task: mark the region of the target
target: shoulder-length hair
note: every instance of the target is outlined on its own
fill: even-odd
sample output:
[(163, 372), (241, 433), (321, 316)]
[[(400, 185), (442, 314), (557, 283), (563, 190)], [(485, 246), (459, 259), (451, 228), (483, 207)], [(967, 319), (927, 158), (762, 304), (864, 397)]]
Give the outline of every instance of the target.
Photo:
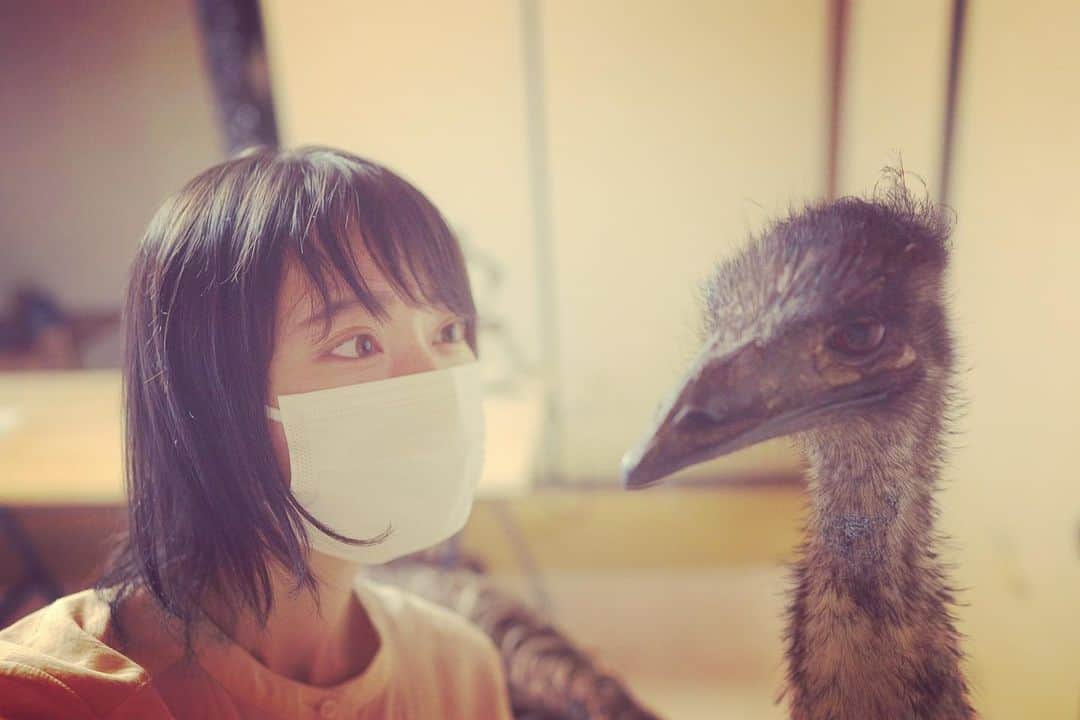
[(151, 222), (134, 259), (125, 306), (126, 354), (124, 363), (125, 471), (129, 505), (129, 530), (97, 588), (108, 594), (118, 623), (120, 603), (136, 589), (147, 588), (167, 613), (181, 621), (188, 649), (205, 600), (211, 593), (233, 623), (240, 612), (251, 612), (264, 624), (273, 603), (270, 562), (278, 562), (301, 587), (317, 595), (317, 584), (307, 563), (308, 541), (301, 518), (330, 534), (345, 540), (310, 515), (293, 497), (272, 449), (265, 408), (268, 403), (268, 369), (273, 350), (277, 297), (287, 261), (302, 268), (310, 282), (312, 302), (328, 304), (333, 290), (347, 288), (376, 317), (386, 313), (358, 270), (353, 243), (359, 238), (383, 274), (405, 301), (444, 307), (468, 319), (467, 340), (475, 351), (475, 310), (460, 246), (441, 214), (417, 188), (384, 167), (338, 150), (314, 147), (288, 151), (255, 149), (203, 172), (163, 204)]

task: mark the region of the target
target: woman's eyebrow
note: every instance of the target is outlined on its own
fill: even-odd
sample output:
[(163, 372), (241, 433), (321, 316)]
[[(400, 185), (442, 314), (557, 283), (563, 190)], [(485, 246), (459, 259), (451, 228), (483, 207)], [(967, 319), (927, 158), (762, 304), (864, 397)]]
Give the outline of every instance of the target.
[[(298, 328), (309, 328), (317, 323), (325, 327), (329, 327), (338, 315), (358, 307), (368, 311), (367, 307), (362, 301), (355, 297), (348, 297), (335, 300), (328, 304), (314, 309), (309, 316), (297, 324)], [(386, 308), (400, 302), (398, 296), (390, 290), (373, 290), (370, 295), (380, 307)]]

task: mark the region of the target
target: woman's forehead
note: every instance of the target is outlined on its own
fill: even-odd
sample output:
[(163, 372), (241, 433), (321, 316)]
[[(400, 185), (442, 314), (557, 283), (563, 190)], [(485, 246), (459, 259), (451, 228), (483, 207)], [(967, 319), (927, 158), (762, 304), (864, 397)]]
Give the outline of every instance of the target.
[[(325, 298), (308, 270), (296, 257), (290, 257), (286, 262), (278, 293), (277, 312), (279, 328), (292, 329), (308, 325), (311, 319), (320, 317), (328, 311), (327, 305), (353, 303), (359, 299), (340, 269), (331, 269), (326, 274)], [(403, 297), (398, 287), (390, 281), (374, 259), (361, 242), (351, 242), (355, 272), (362, 280), (368, 295), (378, 306), (389, 310), (392, 306), (402, 303), (411, 305), (416, 304), (408, 297)], [(423, 298), (419, 288), (413, 280), (408, 290), (414, 298)]]
[[(293, 319), (298, 315), (306, 315), (323, 304), (324, 300), (319, 289), (308, 270), (295, 257), (291, 257), (285, 262), (282, 280), (278, 292), (278, 317), (283, 320)], [(362, 249), (353, 251), (357, 272), (371, 292), (382, 291), (393, 292), (393, 288), (378, 266), (366, 251)], [(326, 273), (328, 298), (330, 302), (347, 297), (353, 297), (353, 293), (340, 271), (333, 269)]]

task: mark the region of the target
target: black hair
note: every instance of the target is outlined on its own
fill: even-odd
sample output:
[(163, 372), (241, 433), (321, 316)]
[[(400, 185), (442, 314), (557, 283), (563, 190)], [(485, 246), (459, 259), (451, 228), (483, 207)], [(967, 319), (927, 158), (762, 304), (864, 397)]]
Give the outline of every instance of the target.
[(121, 637), (120, 606), (136, 589), (147, 588), (167, 615), (180, 621), (188, 651), (208, 594), (225, 611), (227, 624), (248, 611), (263, 625), (273, 605), (270, 562), (276, 562), (317, 599), (317, 583), (307, 562), (309, 546), (302, 519), (339, 539), (359, 545), (374, 541), (342, 537), (311, 516), (294, 498), (273, 451), (265, 411), (268, 400), (268, 370), (274, 347), (276, 304), (286, 263), (296, 263), (310, 280), (313, 301), (329, 305), (334, 289), (349, 289), (373, 315), (386, 314), (357, 267), (353, 243), (359, 238), (383, 275), (406, 302), (440, 306), (467, 318), (466, 341), (476, 351), (475, 310), (460, 246), (441, 214), (421, 192), (387, 168), (341, 151), (312, 147), (286, 151), (256, 148), (204, 171), (163, 204), (149, 225), (132, 266), (125, 308), (126, 350), (124, 363), (125, 473), (129, 507), (129, 529), (97, 587), (108, 597)]

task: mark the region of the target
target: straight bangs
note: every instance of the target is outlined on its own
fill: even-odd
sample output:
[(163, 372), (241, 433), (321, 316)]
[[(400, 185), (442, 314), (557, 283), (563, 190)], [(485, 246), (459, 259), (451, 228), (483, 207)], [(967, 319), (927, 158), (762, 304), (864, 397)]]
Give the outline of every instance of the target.
[(310, 207), (305, 226), (290, 249), (288, 257), (304, 271), (310, 284), (312, 304), (331, 305), (338, 293), (351, 292), (370, 314), (385, 319), (386, 311), (357, 266), (356, 253), (358, 243), (366, 251), (397, 294), (405, 303), (442, 308), (461, 316), (466, 322), (468, 344), (476, 351), (476, 313), (461, 247), (442, 215), (423, 194), (405, 180), (382, 167), (344, 153), (317, 148), (305, 148), (295, 152), (305, 159), (304, 197), (296, 205)]

